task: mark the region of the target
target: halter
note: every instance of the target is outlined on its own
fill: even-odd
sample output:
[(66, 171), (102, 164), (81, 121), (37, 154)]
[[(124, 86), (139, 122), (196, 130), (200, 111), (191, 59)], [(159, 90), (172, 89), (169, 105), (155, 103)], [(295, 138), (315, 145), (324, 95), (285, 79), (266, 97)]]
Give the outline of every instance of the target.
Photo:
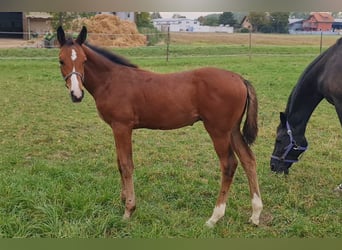
[(84, 83), (84, 75), (81, 74), (81, 73), (74, 71), (68, 74), (64, 77), (64, 79), (66, 82), (68, 78), (69, 78), (74, 74), (80, 76), (82, 83)]
[(304, 152), (307, 150), (308, 146), (304, 147), (302, 146), (298, 146), (292, 135), (292, 131), (288, 122), (287, 120), (286, 122), (287, 134), (289, 135), (290, 139), (290, 143), (285, 148), (284, 147), (285, 151), (281, 157), (276, 156), (272, 155), (271, 158), (274, 159), (287, 163), (294, 163), (298, 161), (300, 159), (286, 159), (286, 158), (288, 154), (291, 150), (299, 151), (303, 151)]

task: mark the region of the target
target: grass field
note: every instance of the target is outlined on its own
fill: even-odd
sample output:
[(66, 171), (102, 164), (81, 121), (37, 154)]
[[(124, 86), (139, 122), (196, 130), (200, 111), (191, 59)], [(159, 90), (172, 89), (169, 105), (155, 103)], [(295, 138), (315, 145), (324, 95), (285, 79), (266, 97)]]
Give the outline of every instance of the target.
[[(178, 130), (166, 131), (136, 130), (134, 135), (135, 184), (138, 208), (130, 221), (122, 221), (124, 208), (120, 200), (120, 180), (116, 165), (113, 137), (110, 128), (99, 119), (91, 96), (87, 92), (81, 104), (72, 103), (59, 71), (57, 49), (0, 49), (0, 126), (0, 237), (103, 238), (303, 238), (340, 238), (342, 234), (341, 219), (341, 197), (332, 191), (341, 181), (342, 171), (340, 166), (342, 151), (341, 128), (333, 107), (324, 100), (311, 117), (306, 134), (310, 147), (300, 161), (292, 167), (288, 177), (271, 173), (269, 169), (269, 160), (273, 147), (279, 112), (284, 110), (288, 95), (303, 70), (319, 54), (318, 45), (306, 44), (254, 45), (252, 58), (248, 57), (248, 46), (205, 41), (192, 37), (192, 45), (177, 39), (171, 46), (169, 63), (165, 59), (165, 46), (114, 50), (143, 68), (159, 72), (172, 72), (210, 65), (235, 71), (251, 81), (257, 90), (259, 101), (259, 136), (253, 148), (257, 158), (259, 179), (264, 207), (259, 228), (248, 223), (251, 207), (247, 181), (241, 167), (238, 167), (228, 200), (226, 214), (212, 230), (203, 226), (210, 216), (218, 193), (220, 178), (219, 164), (210, 140), (201, 123)], [(282, 36), (288, 40), (290, 36)]]

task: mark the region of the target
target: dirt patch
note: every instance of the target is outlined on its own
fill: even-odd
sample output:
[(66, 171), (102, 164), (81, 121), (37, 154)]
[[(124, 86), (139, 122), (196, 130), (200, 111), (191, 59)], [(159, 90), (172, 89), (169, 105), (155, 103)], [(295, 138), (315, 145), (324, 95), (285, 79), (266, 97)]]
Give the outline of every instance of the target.
[(0, 41), (0, 48), (16, 48), (25, 46), (26, 42), (25, 40), (21, 39), (13, 39), (1, 38)]
[[(82, 25), (87, 26), (89, 34), (88, 39), (93, 45), (108, 47), (133, 47), (146, 45), (146, 36), (139, 33), (134, 23), (121, 20), (117, 17), (112, 15), (101, 14), (88, 19), (83, 18), (76, 21), (72, 30), (75, 32), (80, 31)], [(220, 44), (229, 45), (240, 45), (249, 46), (250, 34), (235, 33), (231, 34), (225, 33), (206, 33), (184, 32), (173, 32), (170, 34), (171, 44), (181, 44), (188, 45), (192, 44), (209, 45), (216, 45)], [(297, 46), (320, 46), (321, 35), (300, 35), (278, 34), (264, 34), (252, 33), (251, 38), (252, 46), (261, 45)], [(0, 48), (29, 47), (42, 47), (42, 40), (36, 40), (26, 41), (22, 39), (0, 39)], [(322, 37), (322, 44), (326, 47), (333, 45), (341, 36), (333, 35), (326, 35)]]
[(87, 27), (88, 31), (88, 41), (93, 44), (98, 46), (113, 47), (130, 47), (145, 46), (147, 41), (146, 40), (146, 36), (139, 33), (137, 29), (136, 24), (130, 21), (122, 20), (118, 17), (113, 15), (107, 14), (100, 14), (88, 18), (84, 18), (78, 19), (73, 22), (73, 30), (80, 30), (83, 25)]

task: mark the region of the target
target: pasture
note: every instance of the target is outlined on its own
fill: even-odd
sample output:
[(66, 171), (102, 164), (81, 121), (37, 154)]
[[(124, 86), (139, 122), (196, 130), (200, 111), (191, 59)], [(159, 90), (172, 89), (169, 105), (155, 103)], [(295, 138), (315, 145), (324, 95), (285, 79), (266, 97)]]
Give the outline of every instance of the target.
[[(340, 165), (342, 152), (341, 129), (334, 107), (323, 101), (314, 112), (309, 122), (306, 134), (310, 147), (300, 161), (291, 168), (289, 176), (276, 175), (270, 171), (269, 162), (279, 118), (279, 112), (284, 110), (288, 95), (303, 70), (319, 53), (318, 45), (306, 44), (277, 44), (264, 42), (254, 46), (251, 61), (248, 56), (248, 45), (208, 41), (201, 38), (189, 44), (175, 39), (170, 47), (170, 62), (165, 61), (165, 46), (123, 49), (114, 49), (116, 53), (125, 56), (142, 68), (158, 72), (173, 72), (205, 66), (215, 66), (236, 72), (251, 81), (257, 92), (259, 101), (259, 136), (252, 148), (257, 158), (257, 170), (264, 207), (259, 228), (247, 223), (251, 210), (247, 179), (242, 169), (239, 165), (228, 198), (226, 213), (213, 229), (206, 228), (204, 224), (211, 214), (216, 199), (220, 181), (219, 164), (210, 139), (200, 122), (193, 126), (171, 131), (136, 130), (133, 135), (133, 158), (136, 166), (134, 175), (137, 201), (137, 210), (129, 221), (122, 221), (124, 207), (120, 199), (120, 177), (117, 169), (113, 136), (110, 128), (98, 117), (92, 97), (87, 92), (83, 101), (78, 104), (72, 103), (59, 71), (58, 58), (58, 49), (0, 49), (0, 125), (0, 237), (105, 238), (315, 238), (340, 238), (342, 234), (341, 219), (341, 196), (331, 191), (341, 182), (342, 170)], [(329, 37), (325, 48), (339, 37)], [(311, 36), (302, 40), (310, 40)]]

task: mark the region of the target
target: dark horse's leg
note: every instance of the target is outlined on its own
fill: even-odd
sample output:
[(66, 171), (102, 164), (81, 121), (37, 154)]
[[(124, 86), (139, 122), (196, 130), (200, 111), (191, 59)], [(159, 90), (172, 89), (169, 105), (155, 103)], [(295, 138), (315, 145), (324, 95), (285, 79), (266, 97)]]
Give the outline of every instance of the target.
[(206, 226), (213, 227), (220, 218), (224, 216), (226, 205), (227, 198), (229, 189), (233, 179), (234, 174), (238, 164), (237, 160), (230, 145), (230, 136), (229, 132), (223, 134), (221, 131), (217, 130), (213, 127), (209, 126), (208, 124), (204, 124), (213, 142), (215, 150), (217, 154), (220, 161), (221, 175), (222, 173), (221, 180), (221, 186), (220, 190), (214, 210), (212, 215), (206, 223)]
[(119, 170), (121, 175), (121, 181), (122, 185), (121, 198), (125, 203), (125, 207), (124, 220), (130, 217), (134, 211), (136, 206), (134, 188), (133, 177), (133, 173), (134, 167), (132, 157), (132, 144), (131, 140), (132, 134), (132, 129), (124, 124), (113, 124), (112, 129), (114, 134), (118, 165)]
[[(335, 100), (334, 98), (334, 103), (335, 109), (337, 113), (341, 126), (342, 126), (342, 103), (341, 98), (336, 98)], [(336, 187), (335, 190), (335, 191), (342, 192), (342, 183)]]
[(240, 131), (237, 127), (232, 134), (232, 142), (234, 151), (236, 152), (246, 174), (249, 182), (250, 194), (252, 202), (252, 209), (253, 211), (250, 220), (253, 224), (258, 225), (259, 223), (259, 218), (263, 207), (260, 192), (257, 178), (256, 167), (256, 162), (255, 157), (252, 151), (243, 138)]

